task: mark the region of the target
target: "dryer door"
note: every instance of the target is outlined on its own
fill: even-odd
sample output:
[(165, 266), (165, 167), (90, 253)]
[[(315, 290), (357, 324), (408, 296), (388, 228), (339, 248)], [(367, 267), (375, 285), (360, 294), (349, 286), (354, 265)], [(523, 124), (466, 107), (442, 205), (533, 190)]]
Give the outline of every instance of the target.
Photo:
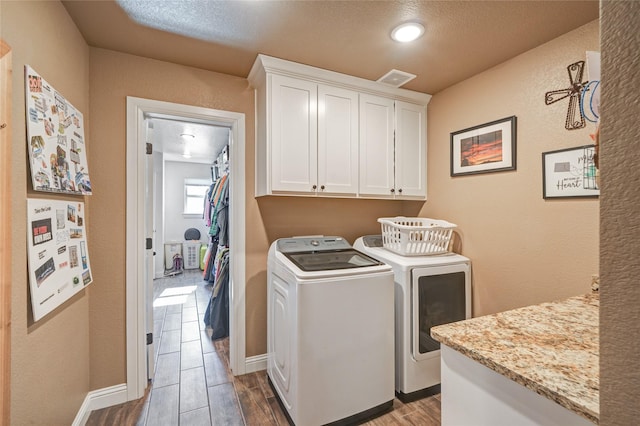
[(412, 311), (411, 315), (412, 343), (412, 356), (416, 361), (439, 356), (440, 344), (429, 336), (432, 327), (469, 318), (471, 313), (470, 282), (470, 266), (466, 263), (424, 268), (417, 268), (412, 271)]

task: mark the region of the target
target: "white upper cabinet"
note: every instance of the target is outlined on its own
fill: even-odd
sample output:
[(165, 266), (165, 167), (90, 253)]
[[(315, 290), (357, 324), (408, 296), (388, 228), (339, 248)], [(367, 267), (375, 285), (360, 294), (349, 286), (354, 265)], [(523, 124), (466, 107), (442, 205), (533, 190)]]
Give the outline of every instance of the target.
[(268, 109), (271, 113), (271, 126), (270, 139), (271, 171), (270, 175), (272, 192), (292, 192), (312, 194), (342, 194), (356, 196), (358, 187), (358, 94), (352, 91), (279, 75), (271, 75), (267, 91)]
[(415, 198), (426, 199), (426, 106), (368, 95), (360, 95), (360, 126), (361, 130), (360, 147), (360, 178), (359, 195), (364, 196), (411, 199)]
[(426, 106), (399, 101), (395, 101), (395, 192), (398, 197), (417, 197), (426, 198), (427, 193), (426, 188), (426, 161), (427, 157), (426, 146)]
[(262, 55), (258, 56), (247, 79), (255, 90), (256, 110), (256, 196), (281, 195), (403, 199), (426, 199), (426, 106), (430, 99), (430, 95), (387, 86), (383, 84)]
[(306, 192), (314, 191), (317, 184), (317, 121), (316, 117), (317, 105), (317, 84), (274, 74), (270, 78), (270, 100), (269, 105), (271, 113), (271, 190), (276, 191), (283, 191)]
[(366, 196), (379, 196), (390, 197), (394, 195), (394, 103), (392, 99), (362, 94), (360, 98), (360, 177), (359, 194)]
[(318, 85), (318, 192), (326, 194), (357, 194), (358, 184), (358, 93), (350, 90), (324, 85)]

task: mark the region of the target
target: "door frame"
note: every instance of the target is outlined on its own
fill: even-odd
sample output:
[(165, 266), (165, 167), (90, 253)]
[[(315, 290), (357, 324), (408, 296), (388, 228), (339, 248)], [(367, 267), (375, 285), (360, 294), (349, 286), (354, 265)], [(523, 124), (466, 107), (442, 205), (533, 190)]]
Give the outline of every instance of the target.
[(12, 264), (11, 253), (12, 213), (11, 209), (12, 201), (11, 175), (12, 157), (11, 121), (12, 117), (12, 61), (11, 48), (4, 40), (0, 39), (0, 112), (0, 122), (0, 201), (0, 233), (3, 237), (0, 243), (0, 336), (0, 393), (1, 397), (0, 408), (0, 424), (9, 424), (10, 416), (10, 391), (11, 373), (10, 369), (11, 357), (11, 286)]
[(145, 240), (144, 194), (146, 189), (145, 162), (146, 143), (143, 132), (145, 114), (159, 114), (211, 121), (231, 128), (230, 153), (230, 172), (233, 177), (230, 181), (230, 272), (230, 323), (229, 356), (230, 367), (234, 375), (246, 374), (245, 291), (245, 175), (245, 115), (240, 113), (133, 97), (127, 97), (126, 172), (126, 328), (127, 401), (143, 397), (147, 385), (144, 270)]

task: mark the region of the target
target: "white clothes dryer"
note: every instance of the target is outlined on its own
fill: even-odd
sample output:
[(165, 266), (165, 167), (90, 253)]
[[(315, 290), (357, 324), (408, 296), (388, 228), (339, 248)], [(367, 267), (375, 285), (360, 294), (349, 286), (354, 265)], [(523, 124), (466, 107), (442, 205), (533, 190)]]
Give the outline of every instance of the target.
[(268, 256), (268, 349), (267, 370), (268, 378), (290, 421), (299, 426), (323, 425), (336, 422), (353, 423), (391, 409), (394, 397), (394, 316), (393, 275), (391, 267), (356, 250), (342, 237), (281, 238), (271, 245)]
[(430, 327), (471, 318), (471, 263), (469, 259), (461, 255), (453, 253), (438, 255), (416, 256), (402, 256), (384, 248), (381, 235), (371, 235), (358, 238), (354, 244), (355, 248), (391, 266), (394, 272), (395, 290), (395, 382), (396, 395), (403, 401), (407, 402), (440, 392), (440, 344), (430, 337)]

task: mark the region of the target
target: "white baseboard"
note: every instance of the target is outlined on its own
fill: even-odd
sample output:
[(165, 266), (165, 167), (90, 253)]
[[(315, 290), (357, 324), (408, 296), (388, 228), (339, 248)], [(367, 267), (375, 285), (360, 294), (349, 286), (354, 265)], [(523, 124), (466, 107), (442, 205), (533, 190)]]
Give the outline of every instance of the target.
[(121, 384), (105, 388), (99, 389), (88, 393), (75, 418), (71, 426), (84, 426), (86, 423), (92, 411), (123, 403), (127, 401), (127, 384)]
[(245, 372), (246, 374), (267, 369), (267, 354), (255, 355), (257, 356), (247, 357), (245, 360)]

